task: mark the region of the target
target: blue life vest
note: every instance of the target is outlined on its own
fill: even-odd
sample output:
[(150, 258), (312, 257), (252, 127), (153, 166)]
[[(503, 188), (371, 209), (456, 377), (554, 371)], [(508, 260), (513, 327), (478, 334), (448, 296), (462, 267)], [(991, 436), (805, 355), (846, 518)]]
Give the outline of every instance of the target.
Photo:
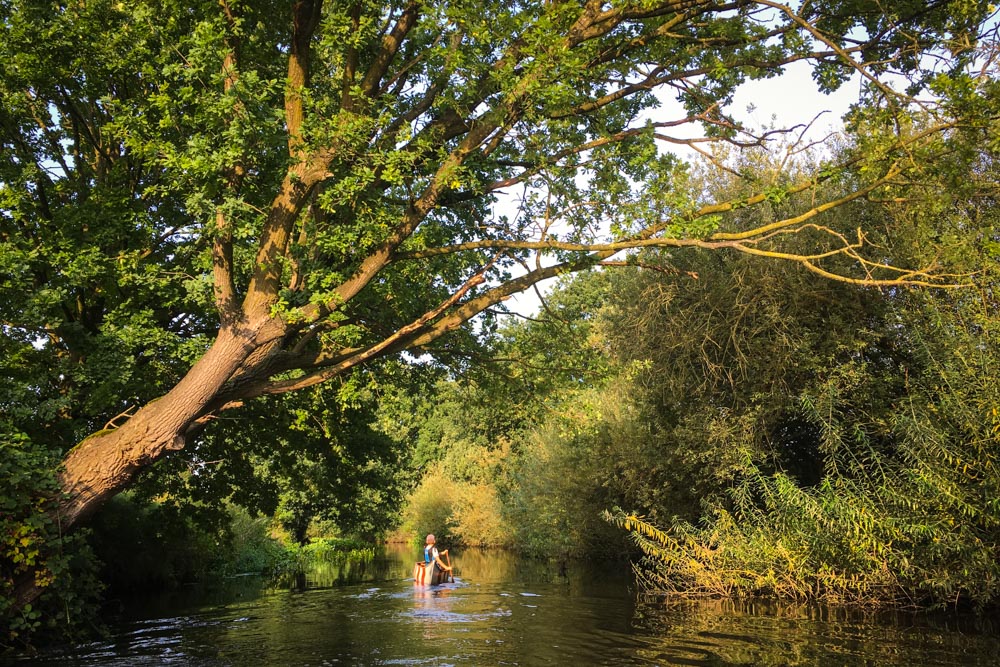
[(432, 553), (433, 545), (427, 545), (424, 550), (425, 552), (425, 563), (428, 564), (432, 563), (434, 559), (433, 558)]

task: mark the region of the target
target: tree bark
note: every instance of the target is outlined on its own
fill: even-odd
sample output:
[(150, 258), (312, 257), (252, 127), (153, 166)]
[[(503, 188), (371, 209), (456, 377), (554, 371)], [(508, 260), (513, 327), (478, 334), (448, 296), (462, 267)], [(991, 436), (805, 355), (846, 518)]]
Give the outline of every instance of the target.
[[(266, 322), (257, 327), (240, 326), (223, 328), (210, 348), (173, 389), (162, 397), (147, 404), (119, 428), (99, 432), (85, 439), (65, 456), (59, 478), (63, 494), (54, 516), (62, 531), (70, 531), (98, 509), (103, 503), (128, 486), (138, 472), (170, 452), (183, 449), (186, 444), (188, 430), (258, 345), (257, 334)], [(15, 604), (19, 609), (35, 601), (43, 591), (35, 584), (35, 572), (28, 572), (17, 578), (14, 592)]]
[(139, 470), (172, 451), (182, 450), (186, 443), (186, 431), (247, 357), (253, 349), (253, 335), (248, 329), (223, 329), (212, 346), (175, 387), (162, 397), (145, 405), (119, 429), (101, 431), (85, 439), (65, 456), (60, 477), (64, 497), (59, 507), (59, 520), (64, 529), (72, 528), (109, 498), (127, 486)]

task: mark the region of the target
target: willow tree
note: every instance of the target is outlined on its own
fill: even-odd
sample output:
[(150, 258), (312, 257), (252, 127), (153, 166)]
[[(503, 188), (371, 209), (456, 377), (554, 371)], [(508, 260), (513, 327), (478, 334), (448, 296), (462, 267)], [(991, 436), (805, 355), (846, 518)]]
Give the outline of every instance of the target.
[[(736, 202), (712, 201), (687, 187), (684, 165), (659, 146), (683, 143), (707, 154), (713, 142), (764, 143), (726, 112), (735, 88), (749, 80), (777, 75), (793, 61), (810, 61), (818, 87), (830, 91), (855, 74), (866, 89), (865, 106), (896, 120), (906, 100), (880, 79), (911, 76), (910, 96), (930, 82), (972, 81), (961, 71), (974, 57), (988, 3), (977, 0), (900, 1), (883, 7), (865, 0), (822, 1), (790, 6), (772, 1), (718, 0), (397, 2), (228, 0), (205, 2), (86, 0), (68, 3), (1, 1), (0, 259), (3, 346), (30, 361), (18, 392), (3, 407), (22, 416), (16, 427), (62, 447), (60, 523), (72, 527), (157, 460), (192, 443), (218, 416), (253, 399), (311, 387), (388, 355), (433, 352), (449, 332), (542, 279), (601, 263), (618, 264), (625, 248), (694, 246), (770, 255), (837, 278), (879, 284), (935, 283), (930, 272), (891, 268), (881, 255), (866, 259), (863, 239), (823, 233), (821, 213), (918, 174), (941, 127), (925, 103), (922, 129), (907, 133), (902, 122), (868, 155), (870, 179), (836, 201), (818, 201), (791, 217), (736, 232), (716, 232), (718, 213), (784, 196), (770, 189)], [(781, 252), (783, 236), (815, 231), (815, 250), (806, 255)], [(785, 190), (801, 192), (840, 172), (830, 166)], [(850, 256), (853, 273), (833, 274), (823, 264), (830, 255)]]

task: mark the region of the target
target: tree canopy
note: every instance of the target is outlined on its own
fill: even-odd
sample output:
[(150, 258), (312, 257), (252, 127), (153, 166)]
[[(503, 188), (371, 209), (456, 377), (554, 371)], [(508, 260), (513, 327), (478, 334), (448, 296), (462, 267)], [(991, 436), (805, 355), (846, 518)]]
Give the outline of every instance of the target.
[[(791, 261), (828, 277), (874, 285), (956, 283), (931, 264), (897, 268), (877, 249), (869, 256), (863, 231), (851, 238), (822, 225), (824, 212), (850, 202), (920, 182), (921, 170), (963, 122), (990, 122), (988, 65), (979, 44), (990, 5), (980, 0), (904, 1), (885, 7), (862, 0), (807, 2), (672, 0), (558, 2), (196, 2), (101, 0), (61, 4), (29, 0), (0, 1), (0, 290), (0, 325), (6, 383), (0, 394), (6, 430), (61, 458), (59, 523), (70, 528), (168, 452), (181, 450), (228, 412), (253, 399), (304, 389), (391, 354), (457, 353), (476, 331), (454, 335), (466, 322), (540, 280), (603, 263), (624, 263), (619, 251), (641, 247), (726, 249)], [(692, 187), (685, 164), (660, 147), (683, 144), (705, 153), (712, 144), (761, 144), (770, 136), (744, 127), (726, 109), (739, 84), (773, 75), (796, 61), (810, 61), (818, 87), (830, 91), (856, 75), (865, 89), (857, 120), (869, 140), (856, 151), (792, 182), (762, 187), (728, 201)], [(721, 231), (719, 215), (812, 191), (803, 208), (740, 229)], [(821, 182), (844, 177), (846, 164), (854, 175), (833, 199), (822, 199)], [(806, 251), (785, 248), (785, 240), (811, 234)]]

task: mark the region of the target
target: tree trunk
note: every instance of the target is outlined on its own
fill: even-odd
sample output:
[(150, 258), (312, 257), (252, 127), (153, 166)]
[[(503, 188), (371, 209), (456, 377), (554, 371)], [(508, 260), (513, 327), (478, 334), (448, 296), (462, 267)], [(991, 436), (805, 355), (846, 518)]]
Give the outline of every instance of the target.
[(137, 472), (172, 451), (180, 450), (185, 446), (187, 429), (216, 395), (253, 349), (253, 336), (245, 329), (233, 331), (222, 331), (212, 346), (175, 387), (162, 397), (145, 405), (120, 428), (99, 432), (85, 439), (65, 456), (60, 481), (64, 496), (59, 509), (59, 521), (64, 529), (73, 527), (96, 510), (104, 502), (129, 484)]
[[(120, 428), (99, 432), (83, 440), (64, 457), (60, 481), (63, 496), (55, 517), (62, 531), (69, 531), (97, 510), (102, 504), (127, 486), (141, 469), (153, 463), (169, 452), (182, 449), (186, 444), (186, 432), (193, 422), (204, 414), (204, 409), (243, 363), (255, 347), (255, 331), (251, 328), (224, 328), (207, 352), (167, 394), (145, 405)], [(16, 578), (14, 595), (17, 607), (21, 608), (37, 599), (42, 590), (35, 585), (33, 572)]]

